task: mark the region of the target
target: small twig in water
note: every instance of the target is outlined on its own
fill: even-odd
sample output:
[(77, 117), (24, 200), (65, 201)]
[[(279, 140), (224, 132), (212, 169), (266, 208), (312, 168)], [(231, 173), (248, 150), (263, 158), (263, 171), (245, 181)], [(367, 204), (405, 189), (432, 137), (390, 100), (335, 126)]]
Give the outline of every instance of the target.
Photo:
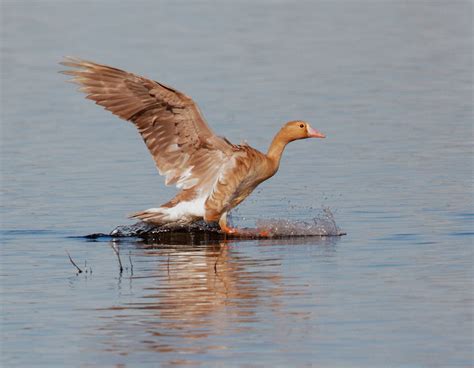
[(70, 255), (68, 251), (66, 251), (67, 254), (71, 263), (75, 266), (78, 271), (78, 273), (82, 273), (83, 272), (81, 268), (79, 268), (75, 262), (73, 260)]
[(123, 273), (123, 268), (120, 256), (119, 251), (116, 247), (115, 244), (112, 243), (111, 246), (117, 256), (119, 264), (120, 275), (121, 274)]
[(131, 276), (133, 276), (133, 265), (131, 257), (131, 251), (129, 251), (129, 256), (130, 268)]
[(214, 270), (216, 275), (218, 274), (217, 267), (219, 260), (219, 259), (223, 253), (224, 248), (226, 247), (226, 243), (225, 242), (220, 244), (220, 249), (219, 253), (216, 258), (216, 260), (214, 264)]

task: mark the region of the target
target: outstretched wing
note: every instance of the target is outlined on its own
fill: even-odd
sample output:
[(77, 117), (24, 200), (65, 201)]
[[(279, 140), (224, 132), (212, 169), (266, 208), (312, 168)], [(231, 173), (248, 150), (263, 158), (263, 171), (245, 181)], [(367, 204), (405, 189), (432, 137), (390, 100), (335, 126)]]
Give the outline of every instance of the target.
[(123, 119), (134, 123), (153, 157), (160, 174), (165, 175), (167, 185), (175, 184), (179, 188), (186, 189), (198, 186), (207, 187), (212, 186), (221, 168), (231, 155), (234, 146), (225, 139), (217, 136), (210, 129), (193, 100), (181, 92), (158, 82), (115, 68), (75, 58), (67, 58), (61, 64), (73, 68), (62, 72), (73, 77), (71, 81), (80, 85), (80, 91), (85, 92), (88, 98)]

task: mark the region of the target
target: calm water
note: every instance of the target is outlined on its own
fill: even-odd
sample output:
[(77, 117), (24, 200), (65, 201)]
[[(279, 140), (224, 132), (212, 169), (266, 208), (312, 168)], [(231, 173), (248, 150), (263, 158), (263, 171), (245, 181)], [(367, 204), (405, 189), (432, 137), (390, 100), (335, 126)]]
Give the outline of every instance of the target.
[[(224, 3), (210, 2), (111, 2), (7, 1), (2, 2), (1, 152), (2, 206), (0, 364), (6, 367), (27, 366), (185, 366), (470, 367), (473, 360), (473, 250), (472, 3), (465, 1), (428, 2), (424, 1), (248, 2)], [(279, 174), (264, 184), (238, 209), (237, 225), (245, 226), (274, 217), (293, 220), (312, 219), (326, 206), (334, 213), (337, 224), (349, 235), (339, 238), (312, 238), (281, 240), (152, 244), (131, 240), (114, 244), (108, 240), (88, 241), (76, 236), (109, 231), (128, 222), (126, 214), (168, 201), (175, 189), (165, 187), (135, 129), (85, 100), (57, 71), (62, 55), (80, 56), (146, 75), (177, 87), (195, 98), (215, 131), (237, 143), (244, 139), (263, 151), (282, 122), (298, 118), (308, 120), (329, 138), (294, 142), (287, 148)], [(112, 245), (120, 248), (125, 269), (121, 276)], [(65, 252), (88, 272), (77, 275)]]

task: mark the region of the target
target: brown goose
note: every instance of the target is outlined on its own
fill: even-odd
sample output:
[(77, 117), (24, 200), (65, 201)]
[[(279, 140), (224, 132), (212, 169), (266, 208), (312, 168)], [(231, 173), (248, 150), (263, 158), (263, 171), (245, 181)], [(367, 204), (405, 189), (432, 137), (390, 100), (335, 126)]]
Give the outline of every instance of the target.
[(131, 217), (162, 226), (183, 225), (202, 219), (208, 222), (218, 222), (223, 232), (235, 235), (236, 229), (227, 226), (227, 213), (245, 199), (260, 183), (274, 175), (278, 170), (281, 156), (286, 145), (291, 141), (308, 138), (326, 138), (323, 134), (314, 129), (306, 122), (298, 120), (286, 123), (275, 136), (266, 155), (247, 145), (234, 145), (227, 140), (214, 134), (201, 114), (198, 107), (190, 97), (164, 84), (115, 68), (76, 58), (67, 57), (61, 64), (74, 69), (61, 72), (73, 77), (71, 81), (80, 85), (80, 91), (86, 93), (87, 97), (119, 117), (134, 123), (153, 157), (160, 174), (166, 176), (166, 185), (174, 184), (181, 190), (173, 199), (159, 207), (135, 213)]

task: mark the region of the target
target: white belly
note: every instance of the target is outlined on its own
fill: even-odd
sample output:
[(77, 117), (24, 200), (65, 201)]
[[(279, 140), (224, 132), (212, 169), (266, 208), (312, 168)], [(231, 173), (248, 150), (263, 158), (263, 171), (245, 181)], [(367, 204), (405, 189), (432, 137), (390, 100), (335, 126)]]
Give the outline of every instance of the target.
[(185, 222), (199, 218), (204, 218), (205, 208), (204, 204), (207, 198), (203, 196), (204, 197), (199, 197), (190, 201), (184, 201), (177, 204), (176, 206), (168, 208), (165, 207), (153, 208), (148, 209), (146, 212), (152, 212), (161, 213), (163, 221), (176, 222)]

